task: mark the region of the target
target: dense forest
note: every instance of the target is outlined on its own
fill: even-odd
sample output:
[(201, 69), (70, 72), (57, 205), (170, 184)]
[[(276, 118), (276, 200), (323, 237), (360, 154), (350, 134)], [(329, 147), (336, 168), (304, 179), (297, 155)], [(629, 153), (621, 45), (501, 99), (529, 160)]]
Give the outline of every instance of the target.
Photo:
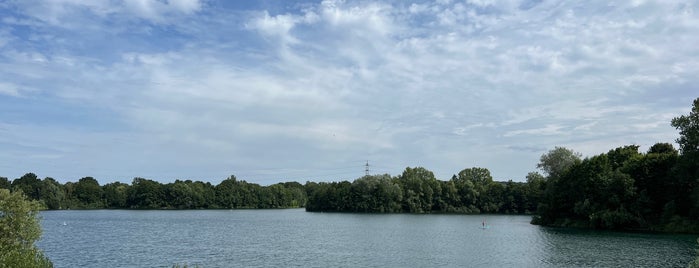
[(28, 173), (23, 176), (10, 182), (5, 178), (0, 177), (0, 188), (4, 188), (23, 191), (31, 199), (40, 201), (48, 209), (184, 209), (231, 208), (289, 208), (306, 206), (306, 194), (303, 185), (297, 182), (280, 183), (268, 186), (262, 186), (242, 180), (237, 180), (235, 176), (231, 176), (215, 186), (207, 182), (184, 180), (177, 180), (173, 183), (163, 184), (153, 180), (142, 178), (134, 178), (131, 184), (116, 182), (100, 185), (97, 180), (91, 177), (85, 177), (74, 183), (70, 182), (61, 184), (54, 179), (49, 177), (41, 180), (33, 173)]
[(676, 140), (680, 147), (678, 152), (671, 144), (659, 143), (650, 147), (647, 153), (638, 153), (638, 146), (633, 145), (616, 148), (606, 153), (580, 160), (578, 156), (570, 152), (558, 154), (549, 153), (551, 159), (560, 159), (546, 165), (544, 155), (540, 164), (549, 167), (543, 169), (548, 173), (542, 198), (533, 222), (538, 224), (560, 226), (577, 226), (610, 229), (635, 229), (699, 233), (699, 143), (699, 98), (694, 100), (690, 114), (675, 118), (669, 123), (679, 131), (680, 137)]
[(328, 182), (288, 182), (265, 186), (247, 182), (232, 176), (215, 185), (199, 181), (181, 180), (166, 184), (143, 178), (134, 178), (131, 184), (117, 182), (101, 185), (93, 177), (85, 177), (76, 182), (60, 183), (49, 177), (41, 179), (31, 172), (11, 181), (0, 176), (0, 188), (23, 192), (30, 198), (38, 201), (48, 209), (86, 209), (109, 208), (144, 209), (258, 208), (282, 208), (305, 207), (307, 211), (388, 213), (497, 213), (534, 214), (533, 223), (542, 225), (587, 227), (605, 229), (632, 229), (699, 233), (699, 111), (699, 98), (694, 101), (690, 114), (675, 118), (669, 123), (679, 131), (679, 151), (669, 143), (657, 143), (644, 152), (639, 152), (639, 145), (629, 145), (616, 148), (602, 154), (582, 159), (580, 154), (563, 147), (557, 147), (542, 155), (537, 166), (543, 173), (533, 172), (526, 175), (526, 182), (494, 181), (488, 169), (479, 167), (466, 168), (446, 180), (438, 180), (432, 172), (422, 167), (406, 168), (399, 176), (383, 175), (368, 175), (352, 181)]

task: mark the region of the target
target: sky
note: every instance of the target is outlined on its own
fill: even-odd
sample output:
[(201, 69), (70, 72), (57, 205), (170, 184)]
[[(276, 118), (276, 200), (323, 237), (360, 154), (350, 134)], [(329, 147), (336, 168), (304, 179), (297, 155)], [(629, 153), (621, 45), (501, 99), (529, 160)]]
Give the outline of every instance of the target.
[(482, 0), (452, 1), (285, 1), (163, 0), (12, 0), (0, 2), (0, 176), (15, 179), (28, 172), (66, 182), (92, 175), (102, 184), (117, 181), (130, 183), (135, 176), (167, 183), (181, 178), (218, 183), (229, 176), (265, 185), (286, 181), (350, 181), (363, 176), (368, 161), (370, 173), (398, 175), (407, 167), (425, 167), (443, 181), (467, 167), (487, 167), (495, 180), (523, 181), (535, 168), (541, 155), (559, 145), (591, 157), (623, 145), (637, 144), (643, 152), (656, 142), (674, 142), (679, 132), (670, 125), (671, 118), (688, 114), (699, 89), (699, 1), (504, 1)]

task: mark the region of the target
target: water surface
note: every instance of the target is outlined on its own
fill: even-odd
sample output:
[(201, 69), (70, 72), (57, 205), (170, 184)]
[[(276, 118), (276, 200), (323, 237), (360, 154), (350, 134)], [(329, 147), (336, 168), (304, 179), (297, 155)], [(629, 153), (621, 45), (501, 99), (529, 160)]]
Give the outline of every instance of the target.
[[(530, 216), (473, 215), (350, 214), (342, 213), (310, 213), (300, 209), (283, 210), (209, 210), (163, 211), (109, 210), (74, 211), (42, 211), (44, 232), (38, 245), (54, 263), (56, 267), (170, 267), (174, 264), (199, 265), (203, 267), (511, 267), (684, 267), (693, 258), (696, 237), (685, 235), (626, 233), (547, 228), (529, 224)], [(489, 229), (479, 229), (484, 219), (490, 225)]]

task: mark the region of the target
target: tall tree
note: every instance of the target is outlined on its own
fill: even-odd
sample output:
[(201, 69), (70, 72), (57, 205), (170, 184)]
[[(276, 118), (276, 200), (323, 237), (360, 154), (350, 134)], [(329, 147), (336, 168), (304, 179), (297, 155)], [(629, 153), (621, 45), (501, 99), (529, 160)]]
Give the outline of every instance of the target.
[[(676, 181), (682, 198), (675, 200), (676, 211), (682, 216), (689, 216), (695, 220), (699, 220), (699, 127), (699, 97), (693, 101), (693, 105), (689, 114), (674, 118), (671, 121), (672, 126), (680, 131), (680, 136), (677, 140), (680, 146), (681, 153), (677, 168)], [(669, 208), (673, 207), (670, 204)]]
[(19, 178), (14, 180), (12, 183), (12, 190), (15, 191), (21, 190), (25, 195), (31, 199), (36, 200), (40, 200), (40, 194), (39, 190), (41, 185), (41, 181), (36, 174), (32, 173), (27, 173)]
[(566, 170), (576, 163), (580, 162), (580, 154), (564, 147), (555, 147), (555, 148), (544, 154), (540, 157), (540, 161), (537, 165), (537, 168), (539, 168), (547, 174), (549, 178), (558, 178), (563, 175)]
[(84, 177), (79, 180), (75, 185), (73, 193), (78, 200), (82, 203), (83, 207), (92, 208), (99, 208), (103, 206), (102, 202), (102, 198), (103, 192), (97, 180), (92, 177)]
[(677, 140), (680, 146), (680, 149), (683, 154), (694, 153), (699, 152), (699, 97), (693, 101), (693, 105), (691, 111), (689, 115), (684, 115), (672, 119), (671, 125), (680, 131), (680, 136)]
[(435, 189), (436, 191), (439, 184), (434, 176), (434, 173), (422, 167), (411, 168), (407, 167), (399, 177), (398, 181), (403, 191), (403, 210), (412, 213), (426, 213), (431, 211), (433, 206)]
[(165, 195), (162, 188), (162, 186), (159, 182), (139, 177), (133, 179), (132, 185), (129, 189), (128, 205), (133, 208), (146, 209), (150, 209), (161, 208), (164, 204), (164, 199)]
[(108, 208), (127, 208), (128, 193), (130, 186), (127, 184), (119, 182), (115, 182), (106, 184), (102, 187), (105, 205)]
[(216, 201), (219, 207), (226, 208), (239, 208), (242, 204), (241, 188), (237, 179), (233, 174), (227, 179), (223, 180), (222, 182), (215, 186), (216, 197), (217, 199)]
[(64, 207), (65, 197), (65, 192), (62, 185), (52, 178), (48, 177), (42, 181), (40, 191), (41, 200), (42, 200), (48, 209), (61, 209)]
[(474, 205), (478, 209), (472, 212), (491, 212), (495, 210), (497, 202), (495, 201), (494, 196), (488, 196), (488, 191), (493, 181), (490, 171), (488, 169), (479, 167), (473, 167), (462, 170), (459, 173), (456, 181), (464, 196), (461, 197), (465, 199), (465, 205), (469, 206)]

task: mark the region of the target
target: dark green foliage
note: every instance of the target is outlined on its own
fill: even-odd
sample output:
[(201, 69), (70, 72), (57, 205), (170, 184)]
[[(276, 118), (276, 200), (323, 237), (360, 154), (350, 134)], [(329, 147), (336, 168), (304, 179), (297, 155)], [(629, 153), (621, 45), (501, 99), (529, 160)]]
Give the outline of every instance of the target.
[(98, 208), (103, 207), (102, 200), (103, 191), (96, 179), (89, 177), (84, 177), (79, 180), (74, 186), (73, 190), (73, 194), (76, 199), (87, 208)]
[(34, 173), (28, 173), (17, 179), (13, 180), (11, 187), (13, 191), (21, 191), (29, 198), (33, 200), (40, 200), (40, 194), (39, 190), (40, 188), (41, 182)]
[(650, 147), (646, 154), (639, 153), (636, 145), (620, 147), (603, 154), (589, 158), (570, 166), (564, 173), (556, 177), (549, 176), (538, 210), (538, 215), (532, 222), (549, 225), (570, 225), (609, 229), (646, 229), (677, 232), (699, 232), (699, 143), (699, 99), (696, 99), (689, 115), (672, 119), (672, 125), (680, 131), (680, 138), (676, 141), (680, 144), (681, 154), (669, 143), (658, 143)]
[(380, 213), (389, 212), (398, 212), (401, 208), (402, 193), (401, 188), (396, 181), (391, 178), (388, 174), (375, 176), (365, 176), (356, 180), (351, 184), (350, 191), (350, 203), (348, 206), (350, 211), (361, 212), (376, 212)]
[(65, 192), (62, 185), (52, 178), (48, 177), (42, 181), (39, 191), (41, 198), (45, 205), (49, 209), (61, 209), (64, 207), (65, 199)]
[(11, 189), (11, 182), (7, 179), (9, 178), (4, 177), (0, 177), (0, 189)]
[(436, 179), (431, 171), (421, 167), (412, 168), (407, 167), (401, 175), (393, 178), (387, 174), (362, 177), (350, 183), (346, 181), (327, 183), (320, 183), (308, 182), (305, 187), (308, 195), (307, 211), (354, 212), (385, 213), (526, 213), (533, 211), (532, 199), (526, 183), (504, 182), (494, 182), (488, 169), (482, 168), (473, 168), (465, 169), (448, 181), (441, 181)]
[(637, 207), (636, 191), (633, 178), (619, 169), (629, 161), (638, 155), (636, 146), (627, 146), (612, 150), (607, 153), (585, 159), (581, 162), (573, 165), (559, 178), (549, 181), (542, 204), (539, 208), (539, 223), (543, 224), (558, 225), (568, 223), (578, 226), (585, 226), (608, 229), (636, 228), (641, 227), (642, 222), (638, 212), (633, 209)]
[(107, 184), (102, 187), (103, 190), (104, 202), (106, 208), (123, 208), (127, 207), (130, 187), (129, 185), (124, 183), (117, 182)]
[(403, 201), (403, 211), (413, 213), (423, 213), (432, 211), (435, 192), (441, 193), (441, 189), (438, 189), (439, 185), (432, 172), (422, 167), (412, 168), (408, 167), (404, 171), (398, 178), (398, 182), (402, 189)]
[(699, 97), (693, 101), (693, 105), (691, 111), (689, 115), (684, 115), (672, 119), (671, 125), (680, 131), (680, 138), (677, 139), (677, 141), (683, 154), (693, 154), (699, 152)]
[(548, 176), (548, 177), (553, 179), (558, 178), (566, 172), (568, 168), (580, 161), (580, 154), (569, 149), (562, 147), (556, 147), (540, 157), (540, 161), (537, 165), (537, 167), (544, 171)]
[(535, 172), (527, 174), (525, 183), (494, 181), (488, 169), (477, 167), (464, 169), (447, 181), (437, 180), (432, 172), (422, 167), (406, 168), (399, 176), (393, 177), (387, 174), (361, 177), (352, 182), (307, 182), (304, 186), (296, 181), (263, 186), (231, 176), (215, 186), (201, 181), (181, 180), (166, 184), (143, 178), (135, 178), (131, 185), (116, 182), (100, 186), (95, 178), (87, 177), (62, 185), (50, 177), (40, 181), (35, 174), (29, 173), (11, 182), (0, 176), (0, 189), (7, 188), (25, 193), (31, 199), (41, 201), (48, 209), (79, 208), (189, 209), (214, 208), (275, 208), (306, 207), (306, 211), (393, 213), (537, 213), (532, 222), (548, 225), (590, 227), (608, 229), (647, 229), (678, 232), (699, 232), (699, 109), (697, 99), (690, 115), (674, 118), (671, 124), (680, 130), (681, 154), (669, 143), (658, 143), (650, 147), (647, 153), (640, 153), (637, 145), (623, 146), (599, 155), (581, 160), (579, 154), (560, 146), (542, 155), (537, 167), (543, 170), (547, 177)]
[(671, 125), (680, 131), (680, 136), (677, 140), (680, 146), (681, 156), (676, 167), (675, 174), (676, 178), (674, 188), (678, 191), (676, 200), (677, 212), (680, 217), (688, 218), (692, 221), (699, 221), (699, 185), (699, 97), (693, 101), (693, 105), (689, 114), (678, 117), (672, 119)]
[(351, 189), (352, 183), (345, 181), (340, 182), (334, 182), (330, 183), (324, 182), (317, 183), (313, 182), (307, 182), (305, 186), (308, 199), (306, 206), (306, 211), (326, 211), (337, 212), (344, 211), (348, 212), (355, 211), (352, 205), (351, 193), (352, 193)]
[(127, 204), (132, 208), (143, 209), (157, 209), (165, 207), (165, 193), (163, 190), (163, 185), (155, 181), (142, 178), (134, 178), (129, 192)]
[(213, 193), (215, 205), (221, 208), (288, 208), (301, 207), (306, 204), (306, 193), (303, 185), (297, 182), (280, 183), (264, 187), (256, 184), (238, 180), (235, 176), (231, 176), (213, 188)]
[(117, 209), (121, 208), (140, 209), (199, 209), (232, 208), (295, 208), (307, 206), (307, 190), (305, 186), (297, 182), (291, 182), (281, 183), (265, 186), (238, 180), (233, 175), (215, 186), (208, 182), (185, 180), (177, 180), (173, 183), (163, 184), (159, 182), (143, 178), (134, 178), (131, 185), (119, 182), (115, 182), (100, 186), (97, 180), (91, 177), (84, 177), (76, 183), (68, 182), (63, 185), (52, 178), (38, 180), (32, 172), (11, 183), (7, 185), (19, 192), (35, 193), (41, 203), (48, 209), (97, 209), (104, 208)]

